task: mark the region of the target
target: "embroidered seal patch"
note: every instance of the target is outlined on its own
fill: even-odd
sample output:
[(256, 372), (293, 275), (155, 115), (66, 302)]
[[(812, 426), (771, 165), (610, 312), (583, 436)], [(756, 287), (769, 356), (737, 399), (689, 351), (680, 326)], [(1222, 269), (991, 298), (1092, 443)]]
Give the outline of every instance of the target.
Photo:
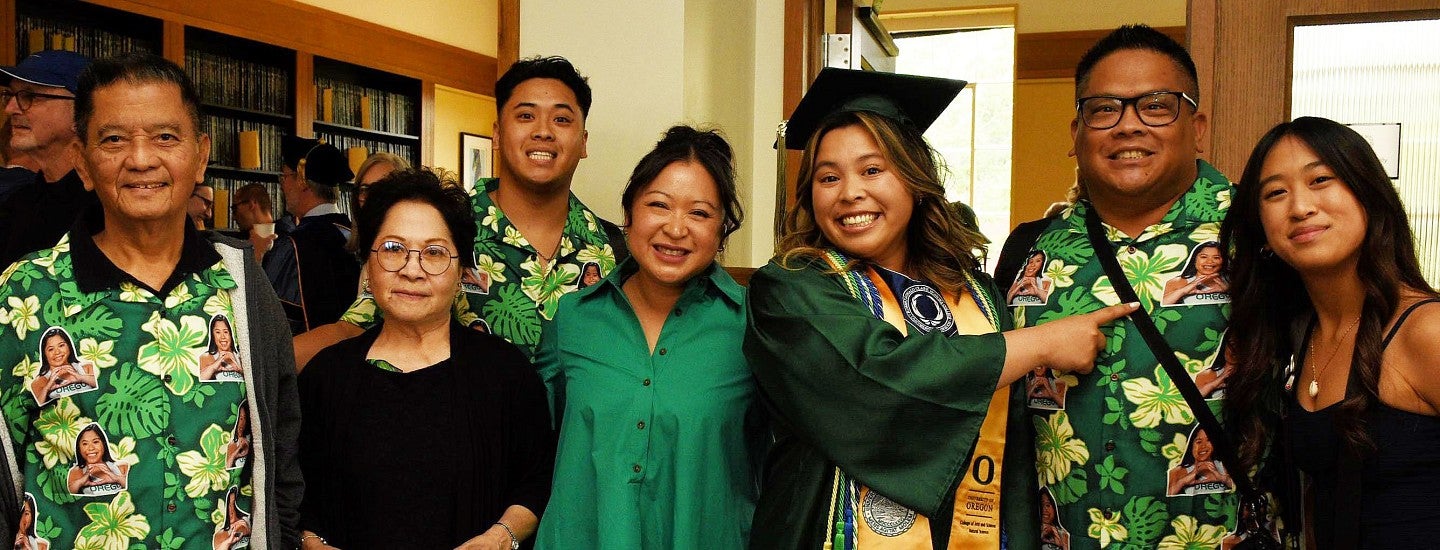
[(867, 493), (862, 505), (863, 515), (868, 525), (875, 533), (888, 537), (898, 536), (906, 532), (916, 523), (916, 513), (872, 490)]

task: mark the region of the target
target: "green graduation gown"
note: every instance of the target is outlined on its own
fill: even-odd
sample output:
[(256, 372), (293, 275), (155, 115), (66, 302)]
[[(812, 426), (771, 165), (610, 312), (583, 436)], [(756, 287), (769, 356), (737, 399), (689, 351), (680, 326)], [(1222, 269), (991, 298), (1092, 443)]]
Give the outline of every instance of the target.
[[(835, 466), (887, 498), (931, 518), (952, 518), (955, 493), (974, 446), (1005, 359), (1005, 342), (1001, 334), (945, 336), (939, 332), (923, 334), (912, 325), (909, 337), (873, 315), (847, 291), (839, 276), (824, 273), (829, 267), (823, 260), (798, 258), (786, 269), (773, 261), (753, 274), (748, 295), (750, 304), (744, 350), (773, 418), (774, 439), (766, 461), (750, 544), (751, 548), (821, 548), (825, 538)], [(1012, 384), (1002, 481), (1001, 519), (1010, 549), (1038, 548), (1032, 429), (1023, 414), (1024, 384)], [(944, 548), (951, 522), (937, 519), (931, 522), (935, 548)], [(994, 304), (999, 294), (988, 276), (974, 273)], [(1011, 329), (1011, 317), (1001, 308), (1001, 330)]]

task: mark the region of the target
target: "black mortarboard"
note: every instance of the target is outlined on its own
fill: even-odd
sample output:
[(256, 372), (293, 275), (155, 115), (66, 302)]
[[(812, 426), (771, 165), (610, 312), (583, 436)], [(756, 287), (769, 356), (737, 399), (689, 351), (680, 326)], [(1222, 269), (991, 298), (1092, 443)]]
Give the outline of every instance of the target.
[[(326, 185), (337, 185), (351, 181), (354, 177), (346, 157), (334, 146), (317, 140), (286, 135), (282, 136), (281, 151), (284, 164), (297, 172), (303, 172), (303, 179)], [(304, 160), (304, 169), (300, 167)]]
[(801, 150), (825, 118), (836, 112), (867, 111), (911, 125), (923, 133), (943, 112), (966, 85), (966, 81), (941, 78), (833, 68), (826, 68), (821, 71), (788, 120), (786, 132), (786, 148)]

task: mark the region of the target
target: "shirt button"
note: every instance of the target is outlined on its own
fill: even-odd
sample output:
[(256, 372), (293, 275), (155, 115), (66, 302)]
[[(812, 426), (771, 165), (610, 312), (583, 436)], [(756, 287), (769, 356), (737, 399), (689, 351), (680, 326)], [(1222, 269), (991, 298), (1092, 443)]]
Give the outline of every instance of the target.
[(635, 473), (639, 473), (642, 471), (642, 467), (638, 464), (634, 464), (632, 468)]
[(1108, 520), (1113, 518), (1115, 513), (1109, 510), (1104, 511), (1104, 518)]
[(1134, 245), (1130, 245), (1127, 249), (1128, 253), (1133, 254), (1134, 254), (1138, 251)]
[(1116, 446), (1113, 440), (1107, 440), (1104, 446), (1106, 452), (1113, 452)]
[(166, 505), (166, 508), (167, 512), (172, 512), (170, 513), (176, 512), (177, 508), (177, 505), (173, 502), (171, 502)]
[(1118, 373), (1112, 373), (1110, 376), (1110, 380), (1113, 381), (1118, 381), (1119, 377)]
[(645, 422), (640, 420), (637, 424), (637, 429), (643, 430), (645, 427)]
[(660, 348), (658, 351), (659, 354), (662, 355), (662, 356), (667, 354), (667, 349), (665, 348)]
[(178, 439), (175, 435), (171, 435), (166, 438), (167, 443), (172, 446), (178, 445)]
[(162, 380), (164, 383), (168, 383), (172, 381), (172, 376), (168, 374), (166, 374), (162, 376)]
[(642, 385), (647, 387), (651, 385), (651, 379), (647, 378), (643, 380)]
[(675, 316), (682, 316), (683, 314), (683, 309), (677, 307), (674, 311)]

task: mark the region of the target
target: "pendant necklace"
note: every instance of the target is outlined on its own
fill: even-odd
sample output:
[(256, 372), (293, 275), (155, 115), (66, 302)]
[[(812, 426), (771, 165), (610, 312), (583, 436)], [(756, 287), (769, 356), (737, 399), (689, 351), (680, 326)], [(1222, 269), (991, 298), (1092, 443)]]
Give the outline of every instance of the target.
[[(1312, 361), (1312, 380), (1308, 387), (1308, 394), (1313, 399), (1319, 392), (1318, 378), (1323, 372), (1333, 361), (1337, 355), (1345, 339), (1358, 324), (1360, 320), (1358, 316), (1344, 332), (1336, 342), (1332, 351), (1323, 365), (1318, 366)], [(1315, 357), (1314, 352), (1314, 337), (1309, 343), (1309, 354), (1311, 358)]]

